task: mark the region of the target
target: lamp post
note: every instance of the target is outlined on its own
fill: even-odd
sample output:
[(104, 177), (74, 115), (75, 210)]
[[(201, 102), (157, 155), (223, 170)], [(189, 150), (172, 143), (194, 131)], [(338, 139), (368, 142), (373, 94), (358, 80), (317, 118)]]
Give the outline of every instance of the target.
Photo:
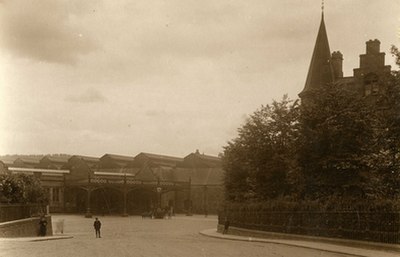
[(160, 179), (158, 176), (157, 181), (157, 186), (156, 190), (157, 194), (157, 207), (161, 209), (161, 195), (162, 189), (160, 183)]
[(158, 208), (161, 208), (161, 196), (162, 188), (158, 185), (156, 189), (157, 190), (157, 194)]
[(91, 177), (89, 172), (88, 174), (87, 191), (87, 197), (86, 210), (85, 217), (87, 218), (91, 218), (92, 216), (90, 205), (91, 195), (92, 188), (91, 185)]
[(187, 208), (188, 207), (187, 211), (186, 216), (192, 216), (192, 201), (191, 197), (192, 199), (191, 194), (191, 177), (189, 177), (188, 194), (188, 204)]
[(127, 210), (127, 184), (126, 171), (124, 175), (123, 193), (123, 212), (122, 216), (125, 217), (129, 216), (128, 215)]

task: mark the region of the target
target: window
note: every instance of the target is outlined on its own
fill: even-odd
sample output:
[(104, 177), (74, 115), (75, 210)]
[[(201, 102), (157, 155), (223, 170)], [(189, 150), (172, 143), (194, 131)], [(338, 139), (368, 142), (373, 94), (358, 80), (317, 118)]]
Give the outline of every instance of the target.
[(52, 202), (59, 202), (60, 190), (59, 188), (52, 188), (52, 199), (51, 197)]
[(377, 77), (377, 75), (373, 73), (370, 73), (365, 76), (364, 81), (365, 88), (364, 90), (365, 96), (372, 95), (370, 94), (375, 95), (379, 93), (378, 75)]

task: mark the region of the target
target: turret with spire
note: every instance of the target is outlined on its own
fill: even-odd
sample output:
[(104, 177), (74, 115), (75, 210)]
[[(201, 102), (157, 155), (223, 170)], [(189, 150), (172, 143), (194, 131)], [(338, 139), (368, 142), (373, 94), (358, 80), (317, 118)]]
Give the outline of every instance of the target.
[(381, 99), (380, 95), (384, 95), (386, 89), (380, 83), (380, 77), (390, 74), (391, 70), (390, 65), (385, 65), (385, 53), (380, 52), (380, 42), (378, 39), (366, 41), (366, 53), (360, 55), (360, 67), (353, 69), (355, 75), (346, 77), (343, 74), (343, 55), (340, 51), (336, 51), (331, 54), (326, 30), (324, 20), (324, 2), (322, 1), (321, 21), (305, 84), (303, 89), (299, 96), (302, 102), (306, 106), (312, 102), (314, 92), (330, 84), (334, 84), (348, 90), (352, 90), (357, 92), (364, 96), (368, 96), (371, 100), (373, 95), (377, 99)]
[(322, 10), (321, 21), (315, 45), (309, 69), (305, 85), (303, 91), (298, 95), (303, 99), (308, 94), (314, 90), (319, 88), (329, 83), (333, 83), (335, 78), (333, 68), (331, 62), (331, 54), (327, 34), (324, 21), (324, 10), (322, 5)]

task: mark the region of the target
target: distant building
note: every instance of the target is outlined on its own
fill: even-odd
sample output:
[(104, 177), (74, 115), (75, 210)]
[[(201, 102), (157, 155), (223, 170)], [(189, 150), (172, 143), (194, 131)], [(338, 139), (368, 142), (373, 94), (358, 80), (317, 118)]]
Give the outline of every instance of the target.
[(197, 151), (183, 158), (147, 153), (140, 153), (134, 157), (110, 154), (106, 154), (99, 158), (79, 155), (67, 156), (46, 156), (41, 159), (18, 158), (13, 163), (13, 167), (9, 167), (9, 171), (15, 173), (24, 173), (34, 175), (40, 178), (42, 185), (49, 191), (50, 207), (51, 211), (58, 212), (85, 213), (88, 217), (92, 214), (138, 214), (158, 208), (172, 209), (176, 212), (193, 213), (216, 213), (219, 204), (223, 199), (223, 174), (220, 158), (201, 154)]
[(99, 166), (100, 159), (96, 157), (91, 157), (78, 155), (74, 155), (70, 157), (68, 161), (68, 168), (72, 169), (73, 170), (79, 170), (79, 167), (82, 166), (86, 167), (90, 169), (97, 169)]
[(38, 169), (39, 168), (54, 169), (59, 169), (66, 168), (70, 156), (52, 156), (48, 155), (40, 159), (38, 166), (37, 164)]
[(223, 179), (224, 174), (223, 172), (221, 159), (218, 157), (201, 154), (197, 151), (186, 156), (181, 166), (177, 168), (177, 173), (183, 175), (187, 175), (187, 171), (190, 171), (189, 179), (190, 179), (192, 189), (191, 198), (193, 202), (193, 211), (197, 213), (216, 213), (218, 207), (222, 201), (224, 196)]
[(123, 168), (127, 166), (127, 164), (135, 160), (134, 159), (134, 158), (130, 156), (126, 156), (111, 154), (106, 154), (102, 156), (99, 161), (99, 168), (102, 169), (114, 169)]
[(0, 159), (1, 162), (8, 167), (12, 167), (14, 164), (15, 159), (16, 161), (16, 157), (10, 156), (1, 156)]
[(35, 157), (19, 157), (21, 158), (17, 158), (13, 163), (13, 166), (19, 167), (30, 168), (35, 168), (39, 166), (40, 160), (39, 158)]
[(8, 174), (8, 168), (6, 164), (2, 161), (0, 161), (0, 175)]

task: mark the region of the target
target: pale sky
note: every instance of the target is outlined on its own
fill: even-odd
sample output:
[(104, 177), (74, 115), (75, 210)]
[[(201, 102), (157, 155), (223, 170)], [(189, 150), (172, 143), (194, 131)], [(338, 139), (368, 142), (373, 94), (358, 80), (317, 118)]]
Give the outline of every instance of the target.
[[(73, 0), (0, 0), (0, 154), (36, 154), (61, 153), (100, 156), (106, 153), (130, 155), (146, 152), (178, 156), (184, 156), (198, 149), (206, 154), (217, 155), (228, 141), (237, 136), (237, 130), (245, 121), (247, 116), (261, 106), (280, 99), (286, 92), (294, 100), (304, 85), (321, 17), (321, 0), (217, 0), (154, 0), (117, 1)], [(386, 52), (386, 63), (395, 67), (392, 56), (387, 52), (392, 44), (400, 46), (400, 0), (325, 0), (325, 20), (331, 51), (339, 50), (344, 54), (344, 76), (351, 76), (353, 68), (358, 67), (359, 55), (365, 52), (365, 41), (376, 38), (381, 41), (381, 50)]]

